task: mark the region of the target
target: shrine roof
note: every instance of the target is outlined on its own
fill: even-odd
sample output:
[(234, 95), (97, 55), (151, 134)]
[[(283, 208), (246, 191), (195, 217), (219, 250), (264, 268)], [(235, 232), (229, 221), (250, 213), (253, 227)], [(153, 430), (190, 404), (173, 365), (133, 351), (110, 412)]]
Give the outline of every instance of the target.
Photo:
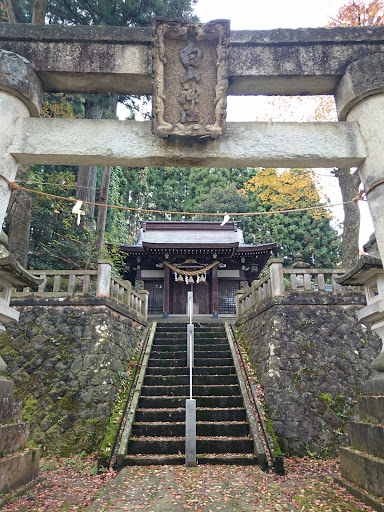
[(267, 251), (269, 252), (275, 247), (275, 243), (258, 245), (245, 244), (242, 230), (238, 228), (236, 222), (228, 222), (223, 226), (218, 222), (208, 222), (200, 221), (184, 222), (153, 221), (144, 223), (143, 227), (139, 230), (137, 242), (133, 245), (123, 245), (119, 247), (125, 252), (143, 252), (147, 249), (161, 248), (168, 249), (173, 248), (188, 249), (189, 247), (194, 248), (231, 250), (239, 253)]
[(221, 227), (219, 222), (147, 222), (139, 232), (137, 243), (173, 244), (177, 245), (186, 243), (195, 245), (216, 244), (231, 244), (236, 243), (240, 245), (244, 244), (243, 231), (237, 228), (236, 222), (228, 223)]

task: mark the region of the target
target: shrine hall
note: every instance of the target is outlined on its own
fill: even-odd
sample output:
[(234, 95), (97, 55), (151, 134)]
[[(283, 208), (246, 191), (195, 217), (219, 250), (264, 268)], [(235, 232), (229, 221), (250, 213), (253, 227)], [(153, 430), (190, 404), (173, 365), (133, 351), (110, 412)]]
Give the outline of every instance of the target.
[(124, 278), (134, 283), (142, 282), (144, 289), (149, 292), (148, 303), (149, 314), (162, 314), (165, 319), (172, 315), (184, 315), (187, 311), (187, 291), (193, 291), (195, 315), (213, 315), (216, 319), (221, 314), (235, 314), (236, 304), (235, 292), (240, 289), (240, 283), (245, 281), (250, 282), (258, 277), (268, 260), (275, 245), (274, 243), (259, 245), (245, 244), (242, 230), (237, 227), (237, 222), (229, 222), (222, 226), (219, 222), (182, 222), (153, 221), (145, 223), (139, 231), (136, 245), (120, 245), (120, 250), (125, 253)]

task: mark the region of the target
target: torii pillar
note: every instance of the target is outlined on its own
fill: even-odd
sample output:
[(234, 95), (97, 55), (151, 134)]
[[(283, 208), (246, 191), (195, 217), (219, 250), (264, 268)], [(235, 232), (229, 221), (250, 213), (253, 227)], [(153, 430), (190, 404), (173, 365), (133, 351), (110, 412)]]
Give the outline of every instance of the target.
[[(16, 160), (9, 154), (8, 149), (14, 138), (15, 124), (17, 118), (26, 117), (39, 117), (42, 99), (43, 87), (39, 78), (25, 58), (11, 52), (0, 50), (0, 173), (6, 177), (9, 181), (14, 181), (18, 166)], [(8, 185), (4, 179), (0, 178), (0, 230), (3, 223), (8, 205), (11, 191)]]
[[(375, 498), (384, 498), (383, 486), (384, 470), (384, 453), (381, 441), (384, 433), (383, 421), (384, 405), (384, 350), (383, 305), (383, 273), (380, 260), (374, 259), (373, 264), (366, 256), (350, 271), (351, 277), (350, 283), (364, 284), (368, 305), (358, 312), (359, 321), (373, 322), (372, 329), (378, 333), (383, 342), (383, 349), (371, 366), (377, 372), (364, 384), (363, 396), (358, 398), (358, 407), (361, 420), (350, 423), (351, 447), (340, 449), (341, 472), (342, 477), (336, 480), (350, 492), (378, 510), (381, 505)], [(356, 61), (349, 65), (339, 84), (336, 95), (336, 103), (340, 120), (358, 122), (363, 139), (368, 151), (368, 156), (358, 169), (363, 183), (374, 225), (378, 250), (382, 261), (384, 261), (384, 54), (373, 54)]]
[(366, 192), (369, 206), (375, 229), (376, 238), (380, 257), (384, 262), (384, 53), (376, 53), (360, 59), (349, 65), (338, 86), (335, 96), (339, 119), (358, 123), (362, 137), (368, 150), (368, 156), (359, 167), (360, 176)]
[[(13, 140), (16, 120), (21, 117), (39, 116), (43, 88), (40, 81), (26, 59), (9, 51), (0, 51), (0, 172), (6, 179), (0, 178), (0, 335), (4, 329), (3, 323), (18, 320), (19, 313), (9, 306), (12, 288), (16, 286), (26, 286), (37, 283), (37, 279), (24, 270), (9, 253), (5, 247), (8, 238), (1, 232), (2, 226), (11, 194), (11, 190), (6, 180), (14, 181), (18, 165), (16, 161), (8, 151), (9, 146)], [(26, 449), (29, 433), (29, 425), (21, 420), (21, 402), (12, 397), (13, 387), (13, 382), (5, 377), (0, 376), (0, 434), (2, 457), (0, 461), (0, 493), (9, 491), (28, 483), (38, 475), (39, 465), (39, 449)], [(0, 356), (0, 372), (4, 371), (7, 365)]]

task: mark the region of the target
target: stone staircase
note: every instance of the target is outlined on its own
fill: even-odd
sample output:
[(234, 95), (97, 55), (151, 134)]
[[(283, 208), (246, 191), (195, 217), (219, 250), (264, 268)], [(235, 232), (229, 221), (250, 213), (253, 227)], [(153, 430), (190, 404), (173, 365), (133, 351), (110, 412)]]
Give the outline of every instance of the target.
[[(189, 370), (186, 365), (186, 324), (174, 323), (158, 323), (152, 349), (130, 438), (128, 444), (128, 454), (123, 460), (123, 465), (169, 464), (183, 464), (185, 447), (185, 401), (189, 394)], [(246, 420), (246, 414), (230, 349), (223, 324), (195, 324), (195, 366), (193, 372), (193, 393), (197, 403), (197, 456), (199, 464), (257, 464), (258, 460), (254, 453), (254, 442), (250, 435), (249, 425)]]

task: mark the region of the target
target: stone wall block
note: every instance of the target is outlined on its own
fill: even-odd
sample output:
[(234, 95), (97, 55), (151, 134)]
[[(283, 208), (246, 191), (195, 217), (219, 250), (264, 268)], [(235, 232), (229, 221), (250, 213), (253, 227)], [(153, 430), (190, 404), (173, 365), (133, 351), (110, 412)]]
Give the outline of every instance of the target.
[[(0, 353), (8, 364), (7, 373), (15, 382), (17, 396), (23, 397), (23, 416), (30, 422), (31, 438), (48, 449), (64, 455), (82, 450), (94, 451), (101, 442), (106, 429), (116, 393), (120, 386), (119, 372), (126, 371), (137, 341), (136, 333), (142, 329), (141, 325), (105, 306), (51, 306), (21, 307), (20, 324), (11, 325), (7, 335), (0, 336)], [(48, 338), (45, 332), (53, 332)], [(15, 416), (7, 415), (10, 420)], [(3, 412), (0, 405), (0, 417)], [(12, 357), (7, 356), (12, 352)]]
[(308, 292), (305, 304), (297, 303), (295, 296), (284, 305), (277, 300), (271, 302), (271, 307), (261, 309), (239, 326), (249, 341), (251, 357), (263, 386), (266, 403), (277, 434), (288, 454), (304, 455), (307, 449), (320, 455), (336, 454), (338, 443), (345, 443), (349, 420), (356, 416), (355, 402), (362, 389), (363, 383), (371, 373), (370, 362), (380, 349), (380, 339), (370, 331), (364, 332), (355, 315), (364, 302), (364, 297), (358, 294), (349, 301), (349, 295), (340, 295), (338, 304), (320, 303), (313, 293)]

